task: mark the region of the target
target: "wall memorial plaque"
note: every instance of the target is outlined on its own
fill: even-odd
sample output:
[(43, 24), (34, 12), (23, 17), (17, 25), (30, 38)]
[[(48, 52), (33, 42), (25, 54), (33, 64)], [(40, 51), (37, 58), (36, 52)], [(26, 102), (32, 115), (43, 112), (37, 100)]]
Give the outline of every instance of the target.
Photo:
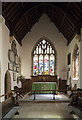
[(20, 73), (19, 72), (19, 67), (16, 67), (16, 72)]
[(14, 71), (12, 70), (14, 70), (13, 66), (14, 67), (12, 63), (8, 63), (8, 70)]
[(14, 66), (14, 70), (16, 73), (16, 66)]
[(11, 44), (11, 49), (9, 49), (8, 54), (9, 63), (8, 64), (8, 69), (14, 72), (13, 74), (13, 80), (15, 80), (15, 75), (14, 74), (19, 73), (20, 69), (19, 69), (21, 65), (20, 66), (21, 62), (20, 64), (20, 58), (17, 53), (16, 42), (14, 39)]
[(11, 49), (15, 54), (16, 56), (17, 54), (16, 42), (17, 41), (13, 40), (11, 45)]
[(9, 50), (8, 55), (9, 61), (13, 63), (15, 62), (15, 53), (11, 50)]
[(16, 54), (15, 59), (15, 64), (17, 64), (18, 66), (19, 62), (19, 58)]
[(14, 71), (13, 76), (13, 81), (16, 81), (16, 73)]

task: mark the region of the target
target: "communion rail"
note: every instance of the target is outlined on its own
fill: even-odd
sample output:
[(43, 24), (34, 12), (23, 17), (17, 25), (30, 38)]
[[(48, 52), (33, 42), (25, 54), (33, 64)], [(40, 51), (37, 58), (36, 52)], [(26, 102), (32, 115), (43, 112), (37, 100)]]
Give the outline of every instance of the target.
[(8, 96), (6, 97), (8, 98), (12, 96), (12, 92), (7, 93), (2, 95), (0, 95), (0, 99), (2, 97)]

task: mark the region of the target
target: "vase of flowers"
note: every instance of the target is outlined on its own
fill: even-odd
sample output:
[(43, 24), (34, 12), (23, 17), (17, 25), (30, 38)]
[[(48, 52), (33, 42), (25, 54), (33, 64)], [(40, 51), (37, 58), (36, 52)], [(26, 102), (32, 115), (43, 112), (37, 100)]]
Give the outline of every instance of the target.
[(17, 78), (18, 81), (24, 82), (25, 80), (25, 76), (21, 75), (20, 74)]

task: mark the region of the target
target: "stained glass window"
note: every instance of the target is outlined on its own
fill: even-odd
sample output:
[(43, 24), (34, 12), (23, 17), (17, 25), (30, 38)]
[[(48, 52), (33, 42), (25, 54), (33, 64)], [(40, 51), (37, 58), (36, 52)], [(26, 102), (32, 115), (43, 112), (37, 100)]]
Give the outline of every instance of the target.
[(47, 52), (49, 55), (49, 46), (47, 46)]
[(38, 75), (38, 56), (36, 55), (34, 55), (33, 66), (33, 75)]
[(38, 55), (38, 45), (36, 48), (36, 52)]
[(39, 46), (39, 54), (41, 54), (41, 46)]
[(56, 66), (56, 61), (55, 57), (56, 59), (56, 54), (55, 50), (51, 44), (51, 43), (46, 40), (42, 39), (44, 40), (42, 40), (36, 45), (34, 50), (33, 53), (33, 74), (34, 76), (39, 75), (53, 75), (57, 72), (55, 71), (56, 69), (55, 70)]
[(47, 55), (45, 55), (44, 60), (44, 72), (46, 75), (49, 74), (49, 56)]
[(40, 75), (43, 74), (43, 55), (40, 55), (39, 58), (39, 73)]
[(52, 47), (50, 45), (50, 55), (52, 52)]
[(77, 44), (74, 49), (73, 58), (73, 78), (74, 80), (78, 80), (79, 76), (79, 50)]
[(55, 68), (54, 63), (54, 55), (51, 55), (50, 58), (50, 75), (54, 75), (54, 66)]

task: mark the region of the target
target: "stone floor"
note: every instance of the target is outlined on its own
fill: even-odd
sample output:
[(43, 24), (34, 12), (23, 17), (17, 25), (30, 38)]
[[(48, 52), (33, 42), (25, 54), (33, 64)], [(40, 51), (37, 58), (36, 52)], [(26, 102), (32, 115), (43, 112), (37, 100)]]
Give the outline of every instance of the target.
[[(39, 102), (32, 102), (34, 101), (28, 102), (31, 100), (33, 100), (34, 96), (35, 95), (30, 96), (26, 95), (24, 98), (20, 99), (19, 100), (19, 115), (16, 115), (12, 118), (18, 120), (20, 119), (23, 120), (26, 118), (26, 120), (41, 120), (39, 119), (44, 120), (80, 120), (76, 115), (72, 114), (70, 114), (70, 110), (71, 111), (68, 105), (70, 103), (56, 103), (58, 102), (53, 103), (52, 100), (50, 103), (46, 102), (45, 102), (45, 100), (50, 101), (52, 99), (53, 101), (53, 94), (37, 94), (36, 96), (36, 100), (37, 100), (41, 102), (37, 103)], [(61, 95), (56, 95), (55, 98), (55, 100), (69, 100), (69, 98), (63, 94), (59, 94)], [(44, 102), (42, 102), (39, 100), (43, 100)]]
[[(53, 94), (36, 94), (35, 97), (35, 101), (70, 101), (70, 100), (67, 96), (63, 94), (55, 95), (55, 100), (53, 100)], [(34, 95), (28, 96), (29, 95), (25, 95), (25, 97), (21, 98), (19, 98), (19, 101), (33, 101), (34, 99)]]
[(35, 103), (21, 102), (19, 108), (19, 115), (16, 115), (12, 118), (18, 120), (20, 119), (23, 120), (26, 118), (26, 120), (41, 120), (39, 119), (44, 120), (80, 120), (77, 116), (72, 114), (71, 116), (70, 111), (68, 104), (69, 103)]
[[(54, 96), (53, 94), (36, 94), (35, 99), (38, 100), (53, 100), (53, 96)], [(66, 96), (63, 94), (59, 94), (61, 95), (55, 95), (55, 100), (56, 101), (62, 101), (67, 100), (65, 101), (70, 101), (70, 99)], [(29, 100), (33, 100), (34, 99), (34, 95), (30, 96)]]

